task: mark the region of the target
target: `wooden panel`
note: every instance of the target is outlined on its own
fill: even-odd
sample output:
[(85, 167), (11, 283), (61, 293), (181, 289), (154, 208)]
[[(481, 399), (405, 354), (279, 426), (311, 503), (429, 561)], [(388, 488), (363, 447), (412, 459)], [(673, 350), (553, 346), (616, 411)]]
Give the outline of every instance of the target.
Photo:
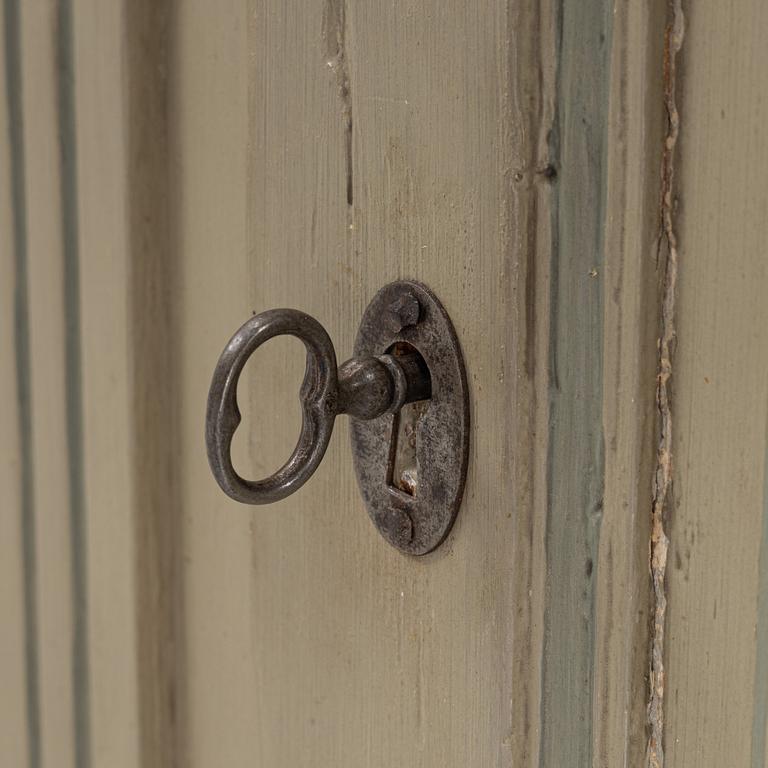
[(61, 195), (62, 191), (59, 120), (58, 11), (54, 3), (24, 3), (21, 7), (21, 35), (25, 145), (31, 149), (25, 156), (29, 313), (30, 333), (32, 466), (35, 491), (36, 569), (41, 738), (40, 757), (43, 765), (75, 766), (76, 762), (76, 708), (74, 661), (74, 603), (70, 552), (72, 543), (68, 400), (68, 367), (67, 308), (64, 288), (67, 265), (64, 252)]
[[(285, 764), (459, 766), (474, 762), (494, 766), (512, 758), (511, 732), (524, 733), (524, 723), (512, 721), (512, 699), (517, 693), (508, 660), (512, 648), (515, 608), (514, 554), (525, 540), (515, 533), (531, 510), (518, 507), (511, 480), (528, 463), (530, 436), (517, 424), (528, 417), (518, 390), (525, 336), (491, 317), (518, 318), (523, 310), (521, 252), (505, 237), (507, 227), (529, 215), (531, 188), (510, 194), (498, 167), (522, 169), (532, 182), (533, 169), (524, 167), (533, 147), (525, 141), (512, 144), (529, 115), (515, 113), (521, 82), (507, 80), (508, 95), (498, 87), (520, 35), (502, 3), (404, 3), (394, 8), (375, 3), (359, 4), (326, 3), (325, 19), (306, 20), (305, 57), (293, 71), (270, 67), (279, 41), (261, 32), (254, 76), (264, 67), (269, 74), (255, 101), (274, 116), (258, 137), (251, 168), (254, 178), (274, 179), (272, 191), (256, 185), (252, 211), (265, 211), (266, 231), (256, 231), (252, 251), (269, 257), (256, 297), (257, 306), (274, 300), (275, 285), (294, 304), (308, 306), (324, 320), (339, 349), (348, 352), (364, 305), (380, 285), (404, 275), (425, 281), (438, 293), (454, 320), (466, 358), (472, 396), (472, 454), (462, 514), (444, 547), (425, 560), (406, 559), (383, 544), (362, 511), (344, 432), (335, 436), (334, 453), (314, 491), (292, 505), (304, 518), (279, 520), (279, 528), (258, 520), (252, 555), (264, 575), (289, 566), (280, 590), (262, 576), (252, 609), (271, 618), (258, 624), (263, 721), (259, 733), (266, 759), (283, 751)], [(280, 99), (310, 78), (316, 81), (311, 102), (295, 101), (280, 115)], [(301, 594), (310, 620), (304, 632), (292, 631), (298, 616), (282, 608)], [(298, 662), (309, 681), (308, 691), (282, 682)], [(302, 728), (295, 747), (284, 724), (291, 712)], [(313, 158), (307, 154), (326, 144), (338, 147), (336, 156)], [(307, 274), (307, 253), (315, 254), (311, 280), (290, 280), (291, 273)], [(526, 696), (536, 697), (538, 680), (522, 683)], [(279, 207), (269, 203), (274, 191), (292, 203)], [(317, 178), (311, 170), (318, 161), (330, 178)], [(291, 553), (288, 544), (296, 536), (303, 543)], [(526, 30), (532, 22), (520, 11), (521, 28)]]
[[(259, 765), (564, 765), (577, 753), (582, 764), (635, 764), (644, 753), (648, 596), (647, 559), (657, 301), (653, 254), (663, 111), (660, 57), (663, 14), (596, 3), (561, 20), (555, 6), (499, 3), (306, 4), (262, 1), (243, 6), (190, 3), (178, 10), (172, 74), (173, 203), (184, 274), (171, 277), (181, 299), (181, 427), (188, 680), (187, 738), (193, 763), (236, 762), (246, 755)], [(402, 275), (422, 279), (436, 289), (453, 316), (467, 359), (472, 388), (473, 450), (465, 502), (455, 530), (442, 550), (422, 560), (403, 558), (378, 539), (360, 503), (342, 425), (316, 477), (297, 495), (272, 507), (251, 510), (225, 500), (209, 475), (199, 430), (210, 372), (227, 337), (249, 314), (274, 306), (299, 306), (325, 323), (341, 357), (349, 353), (362, 309), (379, 286)], [(290, 449), (298, 424), (295, 397), (303, 362), (296, 344), (274, 342), (250, 363), (240, 391), (245, 421), (235, 443), (243, 472), (266, 475)]]
[[(543, 543), (529, 508), (518, 505), (512, 488), (530, 472), (529, 396), (518, 392), (524, 344), (518, 320), (524, 318), (524, 266), (511, 219), (526, 220), (534, 183), (532, 146), (512, 147), (511, 135), (521, 135), (520, 95), (504, 95), (497, 78), (526, 45), (516, 29), (503, 4), (484, 3), (477, 7), (410, 4), (394, 12), (375, 3), (363, 8), (258, 2), (247, 15), (240, 5), (187, 4), (178, 19), (180, 161), (177, 178), (185, 269), (184, 293), (183, 410), (186, 530), (190, 753), (197, 763), (252, 761), (274, 766), (495, 765), (510, 760), (516, 741), (535, 743), (537, 672), (528, 629), (512, 637), (515, 612), (531, 613), (531, 596), (514, 577), (516, 552), (541, 559)], [(318, 474), (301, 493), (271, 508), (250, 510), (225, 500), (208, 473), (199, 427), (208, 382), (198, 372), (211, 370), (228, 334), (252, 312), (280, 305), (302, 307), (325, 323), (341, 355), (349, 354), (361, 311), (378, 286), (403, 274), (422, 279), (435, 288), (454, 317), (466, 353), (473, 389), (474, 450), (465, 504), (454, 533), (441, 551), (421, 561), (405, 558), (387, 546), (374, 531), (359, 500), (342, 423)], [(264, 472), (276, 464), (296, 424), (292, 382), (300, 383), (300, 358), (264, 352), (252, 366), (247, 417), (247, 471)], [(519, 191), (507, 191), (494, 145), (527, 176)], [(511, 654), (518, 654), (525, 679), (512, 680)], [(496, 313), (515, 319), (513, 324), (483, 322)], [(533, 29), (533, 21), (520, 11), (521, 28)], [(527, 530), (538, 539), (532, 553)]]
[(39, 766), (34, 607), (34, 582), (29, 579), (34, 549), (31, 537), (31, 449), (22, 436), (29, 425), (27, 290), (23, 173), (23, 135), (21, 123), (21, 88), (20, 53), (18, 45), (19, 19), (14, 3), (5, 3), (0, 18), (2, 29), (2, 55), (0, 59), (0, 264), (0, 387), (0, 422), (3, 426), (0, 442), (0, 613), (3, 623), (0, 633), (0, 756), (5, 763), (23, 768)]
[[(665, 2), (614, 8), (607, 0), (581, 4), (409, 1), (391, 5), (290, 0), (42, 3), (22, 9), (10, 0), (4, 5), (2, 232), (2, 361), (17, 377), (4, 383), (3, 496), (17, 515), (2, 517), (3, 614), (13, 618), (0, 669), (14, 700), (3, 695), (0, 745), (20, 764), (126, 765), (409, 766), (641, 764), (645, 748), (650, 599), (648, 569), (658, 315), (658, 176), (664, 139), (662, 41)], [(760, 257), (765, 203), (759, 77), (765, 64), (757, 34), (721, 7), (705, 3), (692, 19), (688, 36), (679, 213), (681, 272), (674, 411), (675, 509), (670, 511), (668, 750), (673, 763), (764, 764), (768, 705), (768, 591), (766, 269)], [(345, 358), (365, 303), (383, 283), (405, 275), (435, 287), (454, 319), (467, 359), (472, 394), (473, 448), (465, 504), (447, 545), (426, 559), (408, 559), (387, 547), (367, 520), (356, 488), (343, 419), (319, 473), (298, 495), (270, 508), (247, 509), (225, 499), (209, 474), (201, 432), (208, 378), (224, 341), (249, 314), (274, 306), (296, 306), (319, 317)], [(303, 358), (299, 344), (278, 340), (256, 355), (240, 387), (245, 421), (236, 439), (236, 462), (245, 473), (267, 474), (292, 447)], [(722, 30), (745, 42), (734, 57)], [(736, 710), (739, 724), (724, 730), (716, 725)], [(713, 661), (738, 648), (728, 668)]]
[(86, 751), (82, 757), (84, 765), (136, 766), (140, 764), (134, 515), (132, 410), (130, 368), (133, 357), (129, 304), (130, 266), (128, 221), (127, 120), (123, 75), (125, 29), (122, 3), (97, 0), (74, 0), (64, 23), (74, 25), (63, 34), (76, 88), (62, 95), (68, 115), (62, 116), (63, 141), (68, 143), (68, 199), (77, 201), (63, 214), (72, 239), (68, 289), (73, 323), (79, 332), (70, 351), (80, 378), (73, 383), (73, 406), (80, 421), (73, 448), (79, 453), (77, 506), (82, 529), (77, 558), (87, 586), (81, 604), (87, 623), (87, 635), (82, 641), (87, 650), (87, 666), (81, 669), (79, 696), (86, 697)]
[(737, 7), (709, 1), (695, 4), (688, 12), (682, 54), (683, 67), (677, 220), (679, 267), (673, 412), (674, 506), (669, 508), (670, 528), (666, 748), (668, 763), (675, 766), (726, 765), (765, 766), (765, 735), (768, 682), (765, 583), (766, 551), (766, 419), (768, 415), (768, 267), (765, 256), (768, 201), (768, 151), (765, 140), (768, 103), (763, 96), (768, 59), (763, 33), (768, 23), (768, 6), (758, 1)]

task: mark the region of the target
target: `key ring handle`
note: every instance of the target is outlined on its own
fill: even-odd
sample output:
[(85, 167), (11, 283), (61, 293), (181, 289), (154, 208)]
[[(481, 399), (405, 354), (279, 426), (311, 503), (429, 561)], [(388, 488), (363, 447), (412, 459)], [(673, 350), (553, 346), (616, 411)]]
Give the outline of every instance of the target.
[[(325, 454), (333, 428), (338, 402), (338, 377), (335, 350), (327, 333), (320, 323), (310, 316), (296, 309), (272, 309), (250, 318), (232, 337), (223, 351), (215, 368), (208, 397), (206, 416), (206, 445), (210, 467), (221, 489), (234, 500), (251, 504), (266, 504), (285, 498), (304, 484), (315, 471)], [(232, 438), (241, 420), (237, 399), (237, 387), (240, 375), (248, 359), (263, 342), (280, 335), (291, 335), (303, 341), (307, 352), (305, 375), (300, 390), (302, 425), (298, 441), (290, 457), (280, 469), (264, 480), (246, 480), (237, 473), (232, 464), (231, 455)]]

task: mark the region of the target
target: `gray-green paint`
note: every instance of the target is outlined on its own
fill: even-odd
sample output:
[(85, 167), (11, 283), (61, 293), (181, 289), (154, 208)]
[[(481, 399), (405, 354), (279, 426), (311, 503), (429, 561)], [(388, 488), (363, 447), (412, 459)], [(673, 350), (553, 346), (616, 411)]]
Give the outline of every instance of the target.
[(24, 586), (24, 629), (25, 643), (26, 713), (29, 768), (38, 768), (40, 764), (40, 720), (36, 566), (34, 478), (33, 468), (29, 315), (27, 250), (27, 225), (21, 66), (19, 6), (17, 0), (4, 0), (4, 50), (6, 74), (6, 91), (10, 156), (10, 170), (15, 282), (14, 291), (14, 321), (16, 384), (18, 396), (18, 423), (20, 447), (20, 467), (22, 551)]
[(552, 768), (568, 765), (592, 765), (592, 731), (596, 569), (603, 499), (604, 459), (602, 414), (603, 340), (603, 247), (605, 208), (608, 88), (612, 6), (607, 0), (587, 0), (579, 4), (561, 3), (558, 20), (556, 110), (549, 141), (554, 189), (550, 306), (548, 509), (546, 529), (547, 572), (540, 765)]
[(71, 561), (72, 565), (72, 615), (73, 619), (72, 660), (75, 764), (80, 768), (88, 768), (90, 762), (89, 678), (87, 630), (87, 577), (82, 409), (79, 268), (75, 109), (72, 13), (70, 0), (60, 0), (57, 21), (57, 77), (60, 166), (60, 188), (62, 207), (62, 235), (64, 266), (64, 297), (65, 319), (67, 432)]

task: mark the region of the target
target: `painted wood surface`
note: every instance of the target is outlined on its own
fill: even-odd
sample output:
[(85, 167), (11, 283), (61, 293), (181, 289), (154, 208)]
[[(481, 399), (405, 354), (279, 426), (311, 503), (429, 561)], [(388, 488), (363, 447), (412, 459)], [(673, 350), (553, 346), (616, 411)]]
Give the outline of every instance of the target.
[[(514, 220), (526, 220), (536, 183), (534, 146), (513, 141), (529, 118), (516, 80), (503, 75), (531, 22), (522, 11), (517, 31), (502, 4), (456, 5), (414, 3), (400, 9), (278, 2), (215, 9), (204, 3), (186, 5), (178, 26), (181, 199), (176, 214), (184, 224), (180, 245), (190, 277), (183, 298), (183, 397), (186, 574), (190, 752), (202, 764), (237, 761), (246, 753), (262, 765), (499, 765), (511, 760), (517, 741), (536, 743), (537, 702), (526, 723), (526, 709), (538, 699), (538, 672), (528, 653), (532, 627), (516, 637), (515, 610), (540, 611), (541, 593), (523, 595), (515, 578), (515, 552), (531, 545), (519, 532), (534, 509), (517, 506), (514, 480), (532, 461), (528, 423), (530, 398), (518, 392), (525, 329), (483, 320), (501, 309), (509, 319), (524, 317), (522, 250), (514, 248)], [(467, 359), (473, 395), (473, 452), (463, 512), (447, 544), (429, 559), (406, 559), (380, 541), (361, 506), (343, 428), (337, 431), (318, 475), (297, 495), (266, 510), (247, 510), (226, 500), (210, 480), (197, 421), (208, 383), (192, 371), (211, 368), (226, 338), (249, 313), (274, 306), (299, 306), (325, 323), (341, 355), (350, 352), (358, 318), (378, 286), (403, 274), (424, 280), (436, 290), (454, 318)], [(276, 464), (297, 424), (291, 382), (300, 383), (300, 358), (258, 353), (251, 367), (242, 465), (261, 474)], [(508, 660), (520, 653), (525, 677), (515, 678)], [(504, 181), (517, 171), (525, 178), (517, 193)]]
[(0, 647), (0, 756), (11, 765), (34, 766), (40, 758), (37, 655), (29, 652), (36, 638), (34, 519), (32, 509), (32, 489), (29, 394), (29, 347), (24, 199), (24, 140), (21, 121), (22, 105), (21, 96), (19, 35), (20, 23), (17, 9), (5, 3), (2, 16), (2, 56), (0, 60), (2, 95), (0, 102), (0, 363), (0, 422), (3, 426), (0, 451), (0, 608), (3, 618)]
[[(626, 13), (614, 23), (610, 6), (594, 3), (587, 14), (495, 4), (409, 4), (399, 8), (257, 3), (249, 18), (190, 3), (178, 23), (180, 159), (175, 199), (187, 274), (183, 314), (184, 407), (185, 531), (190, 752), (206, 764), (222, 749), (252, 752), (262, 764), (307, 765), (628, 764), (644, 755), (648, 623), (647, 518), (652, 457), (656, 293), (654, 252), (662, 123), (661, 72), (648, 57), (660, 54), (663, 14)], [(249, 313), (273, 306), (299, 306), (324, 321), (342, 354), (350, 349), (357, 319), (378, 286), (404, 274), (424, 280), (437, 290), (453, 315), (468, 359), (473, 397), (473, 456), (464, 510), (444, 550), (424, 560), (407, 560), (382, 547), (360, 507), (343, 434), (337, 434), (318, 477), (303, 492), (272, 509), (249, 511), (225, 501), (209, 481), (194, 419), (208, 382), (194, 377), (203, 349), (210, 369), (225, 338)], [(257, 354), (242, 395), (247, 401), (241, 463), (252, 472), (266, 474), (286, 452), (298, 421), (289, 382), (300, 380), (301, 357), (265, 349)]]
[(766, 632), (766, 419), (768, 415), (768, 264), (765, 257), (768, 199), (768, 153), (764, 128), (768, 106), (763, 94), (768, 55), (761, 32), (768, 22), (768, 10), (763, 3), (750, 3), (738, 10), (711, 1), (688, 8), (681, 57), (683, 67), (676, 213), (679, 250), (679, 276), (673, 394), (674, 499), (669, 511), (666, 750), (669, 766), (726, 765), (758, 767), (766, 765), (766, 710), (768, 683)]
[[(0, 633), (0, 763), (23, 766), (424, 766), (630, 766), (662, 763), (662, 749), (647, 750), (648, 728), (658, 726), (668, 765), (765, 765), (768, 700), (765, 501), (768, 409), (763, 218), (766, 201), (759, 22), (708, 1), (690, 10), (679, 66), (680, 142), (674, 154), (675, 181), (663, 208), (662, 164), (669, 171), (669, 64), (664, 28), (676, 18), (663, 0), (645, 4), (415, 0), (393, 4), (290, 0), (4, 2), (0, 155), (0, 338), (2, 443), (0, 541), (0, 608), (10, 630)], [(438, 293), (452, 317), (468, 362), (472, 409), (472, 453), (465, 502), (447, 544), (425, 559), (405, 558), (387, 546), (369, 523), (357, 491), (343, 419), (318, 474), (296, 495), (267, 509), (241, 507), (221, 494), (206, 467), (202, 423), (209, 376), (227, 337), (252, 313), (280, 305), (304, 309), (326, 325), (341, 359), (350, 353), (361, 311), (380, 285), (399, 277), (422, 279)], [(295, 398), (305, 361), (298, 342), (277, 339), (254, 355), (239, 386), (244, 422), (235, 439), (235, 464), (246, 475), (267, 475), (291, 449), (301, 419)], [(669, 550), (664, 676), (648, 677), (659, 603), (648, 572), (652, 503), (662, 425), (656, 400), (661, 332), (673, 330), (671, 504), (662, 509)], [(678, 291), (667, 293), (669, 231), (660, 237), (665, 210), (679, 246)]]
[(66, 174), (68, 207), (61, 223), (70, 240), (69, 280), (66, 286), (74, 335), (70, 354), (74, 357), (71, 407), (79, 417), (73, 422), (72, 459), (78, 490), (72, 501), (78, 516), (79, 534), (75, 544), (83, 581), (79, 592), (80, 654), (73, 668), (81, 703), (79, 765), (141, 765), (139, 718), (139, 685), (138, 642), (144, 627), (138, 613), (136, 531), (141, 510), (135, 485), (135, 442), (131, 371), (143, 350), (132, 330), (130, 310), (130, 278), (133, 259), (129, 244), (128, 202), (131, 194), (127, 139), (130, 114), (126, 107), (124, 7), (118, 3), (102, 3), (97, 0), (75, 0), (62, 4), (59, 32), (64, 63), (71, 75), (61, 87), (60, 128), (65, 148), (61, 166)]
[(26, 217), (27, 305), (29, 328), (30, 377), (29, 382), (30, 428), (35, 547), (37, 631), (38, 701), (40, 730), (39, 758), (42, 765), (58, 764), (64, 768), (77, 765), (76, 722), (82, 708), (72, 667), (76, 651), (75, 628), (76, 605), (72, 549), (77, 522), (73, 517), (72, 494), (74, 490), (70, 449), (72, 418), (76, 413), (70, 411), (73, 333), (68, 318), (71, 307), (64, 287), (71, 257), (62, 224), (62, 195), (66, 194), (61, 160), (63, 147), (59, 130), (60, 80), (57, 7), (53, 4), (25, 4), (20, 7), (20, 40), (22, 84), (22, 112), (20, 124), (24, 134), (25, 158), (24, 189)]
[[(3, 614), (12, 617), (20, 599), (24, 618), (9, 625), (23, 632), (23, 659), (14, 656), (10, 632), (4, 662), (23, 672), (23, 685), (3, 685), (4, 727), (3, 765), (138, 765), (135, 647), (137, 616), (133, 593), (132, 498), (122, 481), (130, 467), (130, 432), (122, 426), (132, 411), (122, 389), (133, 343), (127, 324), (121, 321), (121, 306), (127, 298), (124, 271), (129, 258), (120, 226), (126, 191), (126, 165), (120, 153), (123, 87), (120, 47), (122, 16), (119, 4), (20, 3), (9, 0), (3, 4), (4, 43), (3, 186), (3, 277), (3, 331), (12, 334), (13, 363), (3, 354), (4, 370), (15, 371), (11, 392), (3, 399), (16, 413), (7, 419), (9, 460), (16, 474), (2, 485), (12, 496), (3, 506), (3, 523), (14, 524), (3, 538), (5, 568), (21, 563), (24, 582)], [(24, 723), (18, 724), (18, 706), (24, 707)], [(15, 583), (11, 573), (3, 589)]]
[[(658, 235), (658, 180), (665, 119), (659, 108), (663, 71), (657, 64), (662, 57), (662, 28), (665, 10), (663, 1), (649, 4), (631, 4), (613, 14), (606, 140), (605, 211), (603, 250), (603, 400), (602, 411), (605, 477), (595, 582), (596, 620), (594, 657), (593, 738), (592, 766), (633, 766), (646, 764), (646, 736), (650, 602), (648, 574), (649, 498), (654, 456), (653, 435), (656, 409), (654, 397), (659, 299), (657, 251)], [(571, 764), (564, 751), (560, 764)]]

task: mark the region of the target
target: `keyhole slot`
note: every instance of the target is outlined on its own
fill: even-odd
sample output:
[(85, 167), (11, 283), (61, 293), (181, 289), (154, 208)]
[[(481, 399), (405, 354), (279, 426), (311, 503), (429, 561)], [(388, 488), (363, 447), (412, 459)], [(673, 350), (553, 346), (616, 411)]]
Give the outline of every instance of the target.
[[(405, 404), (393, 417), (387, 476), (387, 485), (414, 498), (418, 494), (419, 472), (417, 456), (417, 449), (419, 433), (419, 422), (429, 407), (429, 400), (425, 399)], [(398, 342), (386, 351), (392, 356), (416, 355), (420, 364), (428, 373), (428, 367), (419, 352), (411, 345), (405, 342)]]

